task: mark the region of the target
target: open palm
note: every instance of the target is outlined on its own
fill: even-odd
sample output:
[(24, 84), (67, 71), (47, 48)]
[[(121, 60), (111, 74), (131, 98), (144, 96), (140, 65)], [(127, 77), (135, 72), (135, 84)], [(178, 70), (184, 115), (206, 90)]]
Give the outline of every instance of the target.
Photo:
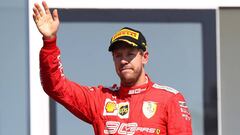
[(56, 34), (60, 23), (59, 20), (58, 14), (56, 8), (53, 12), (53, 14), (52, 15), (45, 1), (43, 1), (42, 4), (44, 8), (45, 12), (43, 11), (39, 5), (40, 4), (35, 3), (34, 5), (33, 12), (34, 10), (33, 18), (39, 31), (43, 36), (43, 37), (50, 38), (55, 37)]

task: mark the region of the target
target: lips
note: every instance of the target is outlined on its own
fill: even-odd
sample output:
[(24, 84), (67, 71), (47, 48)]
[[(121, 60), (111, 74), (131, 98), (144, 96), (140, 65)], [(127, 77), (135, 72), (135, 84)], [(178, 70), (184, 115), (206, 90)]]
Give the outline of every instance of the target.
[(120, 69), (121, 72), (129, 70), (132, 70), (132, 68), (125, 67)]

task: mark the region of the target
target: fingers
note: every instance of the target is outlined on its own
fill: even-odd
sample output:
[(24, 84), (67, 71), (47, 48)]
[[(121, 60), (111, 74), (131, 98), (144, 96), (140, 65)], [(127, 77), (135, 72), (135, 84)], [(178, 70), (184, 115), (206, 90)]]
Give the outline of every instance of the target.
[(37, 20), (35, 13), (34, 15), (33, 13), (33, 18), (36, 23)]
[(38, 3), (35, 3), (34, 5), (41, 17), (42, 15), (43, 17), (44, 13), (42, 9)]
[(46, 2), (44, 1), (43, 0), (42, 4), (44, 8), (46, 14), (50, 14), (50, 11), (48, 6)]
[(33, 10), (34, 13), (33, 16), (34, 21), (37, 23), (40, 18), (40, 15), (37, 9), (34, 7)]
[(55, 21), (59, 21), (59, 18), (57, 9), (54, 9), (53, 14), (53, 20)]
[(42, 17), (45, 17), (45, 15), (50, 16), (49, 19), (51, 18), (55, 21), (59, 22), (59, 18), (58, 13), (56, 9), (54, 10), (52, 16), (51, 14), (51, 13), (47, 4), (44, 0), (42, 3), (42, 4), (44, 8), (44, 12), (38, 3), (35, 3), (34, 5), (33, 12), (34, 10), (33, 18), (36, 23), (40, 20), (41, 20)]

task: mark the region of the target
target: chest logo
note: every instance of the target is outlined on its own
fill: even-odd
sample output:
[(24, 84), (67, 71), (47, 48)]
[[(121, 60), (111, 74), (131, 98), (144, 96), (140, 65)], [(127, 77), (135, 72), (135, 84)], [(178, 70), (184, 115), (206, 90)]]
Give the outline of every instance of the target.
[(117, 111), (118, 113), (117, 109), (117, 105), (116, 101), (112, 101), (112, 100), (107, 98), (105, 101), (104, 111), (103, 114), (104, 116), (108, 115), (115, 116), (113, 115), (117, 116)]
[(128, 118), (129, 116), (129, 102), (124, 102), (117, 104), (119, 105), (119, 109), (118, 116), (121, 118)]
[(107, 102), (106, 104), (106, 108), (105, 108), (107, 113), (112, 113), (117, 109), (116, 104), (117, 103), (111, 102)]
[(103, 116), (117, 116), (122, 119), (130, 118), (129, 117), (129, 113), (130, 109), (129, 102), (122, 102), (118, 103), (115, 101), (108, 98), (105, 101), (104, 109), (103, 112)]
[(149, 118), (153, 117), (156, 112), (157, 108), (157, 103), (156, 102), (148, 101), (144, 101), (142, 108), (143, 113), (145, 116), (146, 117), (149, 119)]

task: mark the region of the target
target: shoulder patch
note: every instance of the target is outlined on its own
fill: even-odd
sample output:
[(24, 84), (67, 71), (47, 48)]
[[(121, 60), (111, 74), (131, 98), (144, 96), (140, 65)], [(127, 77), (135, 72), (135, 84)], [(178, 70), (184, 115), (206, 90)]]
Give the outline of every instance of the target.
[(157, 89), (162, 89), (169, 92), (176, 94), (177, 94), (180, 92), (175, 89), (167, 86), (162, 86), (155, 83), (152, 87), (156, 88)]

